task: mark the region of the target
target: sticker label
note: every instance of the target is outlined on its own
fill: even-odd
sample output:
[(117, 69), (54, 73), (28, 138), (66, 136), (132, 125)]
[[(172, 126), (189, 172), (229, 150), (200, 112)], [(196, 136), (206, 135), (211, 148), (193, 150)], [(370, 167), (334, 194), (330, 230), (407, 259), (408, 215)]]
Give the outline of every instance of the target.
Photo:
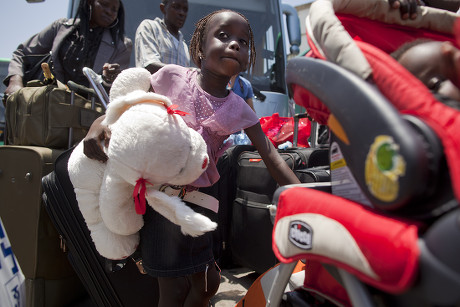
[(395, 143), (391, 136), (381, 135), (375, 138), (374, 142), (371, 146), (367, 155), (365, 165), (365, 180), (371, 194), (381, 201), (389, 202), (393, 201), (397, 198), (399, 191), (399, 178), (405, 175), (406, 167), (406, 163), (403, 158), (399, 153), (399, 145)]
[(25, 278), (14, 255), (8, 238), (0, 218), (0, 292), (0, 306), (10, 307), (20, 307), (25, 306)]
[(308, 250), (312, 249), (312, 239), (313, 231), (310, 225), (302, 221), (291, 221), (289, 229), (289, 238), (290, 242), (301, 249)]
[(331, 149), (330, 151), (331, 155), (330, 159), (331, 163), (331, 172), (332, 190), (332, 194), (357, 202), (364, 205), (371, 206), (371, 204), (367, 197), (364, 194), (349, 168), (337, 142), (333, 142), (331, 145)]

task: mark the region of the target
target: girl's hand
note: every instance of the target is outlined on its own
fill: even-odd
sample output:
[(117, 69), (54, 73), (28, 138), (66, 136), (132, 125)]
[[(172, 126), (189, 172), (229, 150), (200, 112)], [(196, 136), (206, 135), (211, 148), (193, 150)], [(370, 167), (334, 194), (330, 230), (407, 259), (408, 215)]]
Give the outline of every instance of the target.
[(110, 129), (105, 125), (101, 124), (102, 120), (105, 118), (105, 114), (94, 121), (89, 130), (86, 136), (83, 141), (84, 148), (83, 151), (86, 156), (91, 159), (97, 160), (104, 163), (108, 160), (108, 158), (103, 149), (103, 146), (108, 147), (111, 135)]
[(417, 7), (422, 4), (420, 0), (389, 0), (390, 7), (394, 9), (398, 9), (400, 10), (401, 18), (404, 19), (415, 19), (417, 16)]

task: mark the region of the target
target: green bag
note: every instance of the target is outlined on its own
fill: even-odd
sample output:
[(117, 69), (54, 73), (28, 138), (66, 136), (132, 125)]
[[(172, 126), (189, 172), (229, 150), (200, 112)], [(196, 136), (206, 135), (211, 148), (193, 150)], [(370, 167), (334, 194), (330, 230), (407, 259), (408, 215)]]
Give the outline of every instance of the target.
[[(91, 101), (78, 94), (73, 93), (60, 83), (56, 83), (45, 85), (39, 81), (31, 81), (23, 88), (14, 93), (7, 98), (5, 115), (6, 125), (6, 144), (11, 145), (24, 145), (39, 146), (57, 149), (65, 149), (69, 147), (69, 129), (73, 128), (73, 135), (70, 144), (75, 144), (84, 138), (93, 121), (105, 112), (101, 104), (95, 102), (95, 108), (91, 109)], [(72, 94), (75, 102), (71, 106), (71, 98)]]

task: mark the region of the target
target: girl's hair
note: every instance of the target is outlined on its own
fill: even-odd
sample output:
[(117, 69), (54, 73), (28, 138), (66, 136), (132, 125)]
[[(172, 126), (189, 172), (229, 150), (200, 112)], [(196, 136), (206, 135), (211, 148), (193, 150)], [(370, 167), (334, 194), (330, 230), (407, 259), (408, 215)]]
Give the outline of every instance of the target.
[[(119, 8), (116, 21), (115, 21), (113, 26), (110, 27), (110, 31), (113, 39), (116, 43), (120, 40), (123, 41), (125, 36), (125, 14), (123, 4), (121, 0), (118, 0), (120, 5)], [(89, 32), (90, 11), (89, 7), (88, 0), (80, 0), (79, 6), (73, 22), (75, 24), (76, 19), (80, 17), (80, 26), (82, 30), (85, 34)]]
[(209, 21), (214, 15), (224, 12), (232, 12), (237, 14), (244, 18), (248, 24), (250, 43), (249, 41), (250, 51), (249, 64), (248, 66), (252, 68), (255, 64), (255, 60), (256, 54), (253, 33), (249, 22), (247, 18), (242, 14), (238, 12), (232, 10), (226, 9), (215, 11), (202, 18), (196, 23), (196, 27), (190, 42), (190, 52), (193, 62), (199, 67), (201, 67), (201, 62), (200, 55), (202, 52), (202, 45), (205, 39), (206, 34), (206, 28)]

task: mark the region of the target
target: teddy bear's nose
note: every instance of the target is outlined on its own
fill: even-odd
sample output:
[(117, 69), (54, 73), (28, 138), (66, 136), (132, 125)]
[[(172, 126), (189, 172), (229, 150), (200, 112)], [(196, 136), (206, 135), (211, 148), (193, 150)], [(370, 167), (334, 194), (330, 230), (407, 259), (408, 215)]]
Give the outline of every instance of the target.
[(207, 157), (203, 160), (202, 169), (205, 169), (207, 167), (208, 163), (208, 158)]

